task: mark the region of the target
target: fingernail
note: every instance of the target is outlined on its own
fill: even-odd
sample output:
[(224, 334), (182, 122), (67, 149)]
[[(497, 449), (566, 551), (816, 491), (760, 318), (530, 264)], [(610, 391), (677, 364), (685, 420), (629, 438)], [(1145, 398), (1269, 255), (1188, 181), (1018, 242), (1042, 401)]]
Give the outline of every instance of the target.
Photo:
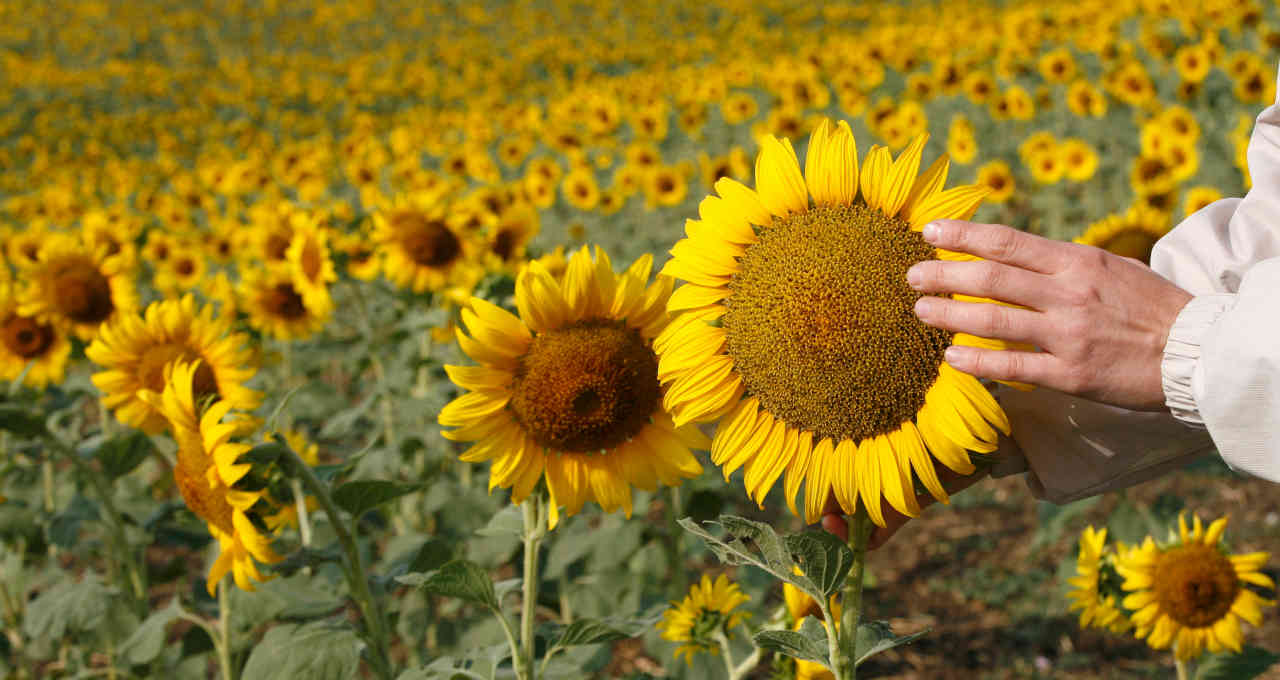
[(914, 288), (918, 287), (923, 281), (923, 274), (920, 268), (921, 264), (916, 264), (909, 268), (906, 274), (907, 282)]
[(945, 362), (952, 363), (962, 362), (968, 355), (968, 348), (952, 345), (945, 350), (944, 355)]
[(931, 314), (936, 308), (937, 301), (932, 297), (927, 296), (919, 298), (914, 306), (914, 311), (917, 316), (923, 319)]
[(935, 243), (941, 235), (941, 226), (936, 223), (927, 223), (922, 230), (922, 236), (925, 241), (931, 243)]

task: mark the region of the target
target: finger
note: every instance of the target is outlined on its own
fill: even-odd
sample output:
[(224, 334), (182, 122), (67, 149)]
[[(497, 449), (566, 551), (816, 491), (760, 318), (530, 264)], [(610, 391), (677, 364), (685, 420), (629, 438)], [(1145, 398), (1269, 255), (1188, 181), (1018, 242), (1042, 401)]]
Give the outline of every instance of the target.
[(994, 350), (958, 345), (947, 347), (944, 357), (947, 364), (958, 370), (978, 378), (1027, 383), (1052, 387), (1059, 382), (1060, 365), (1057, 359), (1050, 354), (1042, 352), (1025, 352), (1009, 350)]
[(1002, 225), (976, 223), (957, 220), (937, 220), (925, 226), (922, 231), (923, 239), (936, 247), (970, 254), (1041, 273), (1052, 274), (1066, 268), (1073, 245), (1040, 237)]
[(847, 524), (843, 516), (837, 513), (829, 513), (823, 515), (821, 524), (824, 529), (844, 542), (848, 541)]
[(1057, 288), (1049, 276), (993, 261), (953, 262), (930, 260), (918, 263), (907, 270), (907, 281), (915, 290), (928, 293), (956, 293), (989, 298), (1042, 310), (1047, 307), (1047, 303), (1057, 299)]
[(954, 332), (962, 332), (981, 337), (1043, 345), (1040, 341), (1044, 324), (1044, 315), (1032, 310), (1020, 309), (997, 304), (965, 302), (940, 297), (924, 296), (915, 303), (914, 310), (920, 320), (929, 325)]

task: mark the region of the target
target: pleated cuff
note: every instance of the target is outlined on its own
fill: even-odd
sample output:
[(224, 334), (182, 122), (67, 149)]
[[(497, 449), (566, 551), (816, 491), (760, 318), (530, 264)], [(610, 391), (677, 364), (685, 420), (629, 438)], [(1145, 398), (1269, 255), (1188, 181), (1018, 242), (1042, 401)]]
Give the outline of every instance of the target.
[(1166, 404), (1173, 416), (1182, 423), (1203, 429), (1205, 425), (1194, 396), (1193, 380), (1201, 354), (1201, 342), (1208, 330), (1226, 310), (1234, 304), (1236, 298), (1235, 294), (1212, 294), (1193, 297), (1177, 316), (1170, 330), (1164, 350), (1161, 369), (1163, 390), (1166, 398)]

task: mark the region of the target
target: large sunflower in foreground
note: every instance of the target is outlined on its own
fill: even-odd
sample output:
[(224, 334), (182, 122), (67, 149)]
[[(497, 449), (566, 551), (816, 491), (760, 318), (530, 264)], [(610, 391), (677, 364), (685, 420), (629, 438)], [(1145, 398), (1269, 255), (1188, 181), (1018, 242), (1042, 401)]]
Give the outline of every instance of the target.
[(861, 498), (872, 520), (883, 526), (882, 498), (905, 516), (919, 513), (913, 481), (918, 480), (939, 500), (948, 500), (935, 470), (934, 459), (963, 475), (975, 471), (967, 451), (992, 452), (1010, 424), (1000, 406), (978, 380), (946, 365), (942, 353), (952, 344), (1004, 349), (1006, 343), (944, 331), (922, 324), (912, 312), (919, 295), (905, 282), (907, 268), (926, 259), (975, 259), (929, 246), (917, 232), (932, 219), (970, 217), (988, 191), (987, 187), (965, 186), (943, 190), (949, 163), (944, 155), (917, 178), (925, 136), (916, 137), (895, 161), (885, 147), (873, 147), (859, 170), (855, 141), (848, 125), (822, 122), (810, 138), (804, 177), (789, 141), (766, 136), (756, 164), (756, 191), (726, 177), (699, 206), (701, 220), (691, 220), (663, 272), (687, 282), (672, 295), (668, 308), (679, 315), (656, 341), (661, 382), (669, 384), (664, 403), (677, 424), (720, 419), (711, 454), (726, 476), (744, 466), (747, 491), (761, 504), (771, 487), (785, 474), (785, 497), (793, 512), (800, 483), (805, 482), (805, 520), (817, 521), (830, 494), (851, 514)]
[[(1120, 580), (1115, 565), (1116, 556), (1105, 548), (1107, 529), (1096, 530), (1090, 525), (1082, 533), (1080, 540), (1076, 576), (1067, 580), (1074, 587), (1067, 595), (1072, 601), (1070, 610), (1080, 610), (1079, 625), (1083, 628), (1091, 626), (1110, 630), (1115, 633), (1123, 633), (1134, 627), (1119, 605), (1119, 599), (1123, 594), (1120, 589)], [(1127, 549), (1121, 544), (1118, 549), (1122, 554)]]
[(1145, 638), (1153, 649), (1164, 649), (1175, 643), (1177, 658), (1186, 661), (1198, 657), (1206, 648), (1213, 653), (1229, 650), (1240, 654), (1243, 642), (1240, 619), (1256, 626), (1261, 625), (1262, 607), (1275, 605), (1246, 587), (1250, 584), (1274, 590), (1274, 582), (1260, 570), (1270, 556), (1263, 552), (1229, 555), (1219, 546), (1228, 518), (1215, 519), (1206, 529), (1196, 515), (1189, 530), (1184, 517), (1179, 516), (1179, 535), (1172, 544), (1161, 547), (1150, 537), (1141, 545), (1123, 553), (1117, 560), (1117, 571), (1124, 579), (1122, 587), (1131, 593), (1124, 598), (1123, 606), (1131, 611), (1137, 638)]
[(107, 246), (90, 247), (81, 240), (66, 234), (52, 234), (41, 246), (36, 261), (22, 268), (22, 279), (28, 283), (20, 297), (19, 313), (46, 323), (52, 323), (86, 341), (91, 340), (101, 325), (121, 315), (133, 312), (139, 306), (133, 272), (122, 257), (109, 255)]
[(653, 491), (658, 484), (675, 485), (702, 472), (690, 448), (705, 448), (711, 443), (693, 426), (676, 427), (664, 409), (652, 339), (667, 325), (666, 303), (672, 284), (666, 276), (649, 285), (651, 257), (645, 254), (621, 274), (615, 274), (607, 255), (598, 248), (594, 260), (585, 246), (571, 257), (562, 281), (534, 261), (517, 276), (515, 295), (519, 318), (477, 297), (460, 314), (471, 336), (456, 332), (462, 350), (481, 365), (444, 367), (455, 384), (470, 391), (445, 406), (438, 417), (440, 425), (459, 428), (442, 433), (448, 440), (477, 442), (460, 457), (465, 462), (493, 461), (489, 487), (512, 487), (512, 502), (520, 503), (544, 476), (551, 497), (549, 523), (554, 528), (562, 505), (571, 516), (589, 499), (611, 512), (621, 507), (629, 517), (632, 507), (631, 486)]
[(198, 309), (194, 297), (189, 294), (180, 299), (151, 303), (141, 316), (134, 314), (122, 316), (103, 326), (98, 336), (86, 349), (86, 356), (105, 369), (92, 375), (92, 382), (103, 392), (102, 401), (124, 423), (152, 434), (161, 432), (166, 424), (165, 418), (157, 408), (139, 396), (140, 390), (162, 392), (165, 386), (166, 368), (171, 362), (201, 360), (194, 374), (193, 387), (197, 399), (215, 396), (237, 410), (251, 411), (260, 404), (262, 394), (244, 385), (256, 373), (256, 357), (246, 334), (231, 332), (231, 317), (215, 318), (212, 304)]
[(211, 567), (206, 587), (212, 596), (219, 582), (229, 571), (240, 589), (254, 591), (254, 582), (267, 580), (254, 562), (273, 563), (283, 559), (270, 548), (270, 542), (250, 518), (250, 509), (265, 497), (263, 492), (238, 489), (235, 485), (249, 473), (251, 465), (239, 459), (252, 446), (231, 440), (242, 432), (245, 421), (237, 421), (227, 400), (215, 402), (201, 413), (195, 386), (200, 367), (198, 361), (177, 361), (167, 368), (163, 394), (144, 390), (143, 397), (169, 421), (172, 434), (179, 447), (174, 473), (175, 482), (188, 508), (207, 523), (210, 533), (219, 541), (220, 554)]

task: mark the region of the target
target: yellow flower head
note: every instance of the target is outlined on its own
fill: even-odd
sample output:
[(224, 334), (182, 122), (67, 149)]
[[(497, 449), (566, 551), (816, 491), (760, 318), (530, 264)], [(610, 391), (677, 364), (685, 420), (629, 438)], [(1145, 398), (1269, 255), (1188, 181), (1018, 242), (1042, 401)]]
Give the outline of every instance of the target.
[(250, 471), (250, 464), (240, 461), (240, 456), (250, 449), (250, 444), (232, 441), (233, 437), (243, 433), (245, 421), (236, 419), (227, 400), (217, 401), (201, 413), (195, 383), (201, 363), (178, 361), (167, 366), (163, 394), (145, 390), (142, 397), (167, 420), (179, 448), (174, 474), (176, 484), (187, 506), (206, 523), (212, 535), (219, 541), (220, 553), (210, 570), (206, 585), (211, 596), (224, 576), (230, 571), (240, 589), (254, 591), (254, 582), (269, 578), (258, 571), (255, 562), (274, 563), (283, 559), (271, 549), (269, 539), (261, 534), (249, 516), (250, 509), (263, 498), (263, 492), (238, 490), (235, 485)]
[(967, 185), (943, 191), (948, 167), (945, 155), (917, 177), (926, 136), (917, 137), (895, 161), (885, 147), (873, 147), (860, 166), (850, 127), (822, 122), (810, 139), (804, 175), (789, 141), (766, 137), (756, 165), (756, 190), (724, 178), (699, 206), (700, 219), (686, 222), (687, 237), (675, 244), (664, 273), (688, 282), (672, 295), (669, 310), (680, 314), (657, 340), (660, 379), (669, 385), (664, 401), (677, 423), (719, 421), (711, 456), (727, 478), (743, 466), (748, 493), (760, 504), (774, 484), (785, 478), (785, 498), (793, 513), (800, 484), (805, 484), (805, 520), (815, 522), (831, 494), (848, 514), (862, 501), (874, 522), (883, 526), (882, 501), (908, 516), (919, 512), (914, 486), (917, 479), (939, 499), (947, 498), (934, 469), (935, 460), (964, 475), (975, 471), (967, 451), (992, 451), (1009, 425), (1002, 409), (976, 379), (951, 368), (941, 357), (951, 343), (1003, 348), (1005, 343), (937, 330), (918, 321), (911, 310), (919, 295), (906, 284), (905, 271), (926, 259), (969, 257), (929, 247), (917, 233), (931, 220), (970, 217), (989, 189)]
[(1240, 653), (1243, 645), (1242, 620), (1256, 626), (1261, 624), (1263, 606), (1274, 606), (1274, 601), (1264, 599), (1246, 586), (1250, 585), (1275, 590), (1274, 582), (1259, 570), (1269, 559), (1268, 552), (1228, 555), (1220, 544), (1227, 522), (1226, 516), (1215, 521), (1205, 528), (1197, 515), (1189, 529), (1184, 516), (1179, 516), (1179, 532), (1168, 545), (1159, 545), (1149, 536), (1142, 545), (1118, 556), (1116, 568), (1123, 581), (1122, 588), (1130, 593), (1123, 599), (1123, 606), (1131, 612), (1137, 638), (1145, 639), (1153, 649), (1164, 649), (1173, 644), (1180, 660), (1193, 660), (1207, 649), (1213, 654), (1227, 650)]
[(748, 601), (749, 597), (742, 593), (738, 585), (722, 574), (713, 582), (705, 573), (700, 582), (692, 586), (688, 594), (681, 602), (671, 602), (671, 607), (663, 612), (663, 619), (657, 623), (662, 639), (682, 643), (675, 651), (676, 660), (684, 655), (687, 663), (691, 665), (693, 656), (700, 652), (719, 653), (719, 644), (714, 638), (717, 633), (731, 637), (731, 631), (750, 615), (746, 612), (736, 611), (738, 607)]
[(125, 267), (123, 259), (108, 254), (108, 247), (104, 245), (91, 249), (81, 240), (67, 234), (49, 234), (39, 248), (36, 261), (23, 269), (22, 278), (27, 283), (19, 297), (18, 312), (22, 315), (53, 325), (86, 341), (91, 340), (101, 325), (134, 311), (138, 304), (133, 272)]
[(578, 513), (586, 501), (596, 501), (609, 513), (620, 508), (629, 516), (632, 509), (631, 485), (651, 491), (659, 484), (676, 485), (702, 471), (690, 448), (705, 448), (710, 444), (694, 426), (676, 426), (663, 407), (657, 360), (651, 342), (667, 326), (666, 302), (673, 282), (664, 276), (649, 284), (652, 256), (644, 255), (621, 274), (614, 274), (609, 258), (598, 248), (594, 258), (585, 246), (570, 257), (562, 280), (552, 275), (539, 261), (530, 262), (517, 277), (515, 294), (518, 317), (478, 297), (460, 315), (470, 335), (457, 331), (460, 348), (480, 366), (445, 366), (452, 382), (469, 391), (441, 409), (439, 423), (455, 429), (442, 433), (448, 440), (477, 442), (460, 457), (465, 462), (493, 461), (489, 487), (512, 487), (512, 502), (521, 502), (544, 477), (551, 498), (549, 523), (554, 528), (562, 505), (569, 516)]
[(121, 422), (153, 434), (163, 430), (166, 423), (162, 414), (138, 394), (145, 389), (159, 393), (164, 390), (167, 367), (175, 361), (200, 362), (193, 375), (196, 399), (214, 396), (238, 410), (251, 411), (261, 403), (261, 393), (244, 386), (256, 371), (254, 353), (245, 334), (230, 331), (232, 319), (226, 316), (215, 318), (212, 305), (197, 309), (194, 297), (188, 294), (181, 299), (152, 303), (143, 314), (123, 316), (104, 326), (94, 341), (86, 349), (86, 356), (104, 369), (92, 376), (92, 381), (103, 392), (102, 401)]
[[(1082, 532), (1077, 563), (1077, 575), (1067, 581), (1074, 587), (1067, 595), (1072, 601), (1070, 611), (1081, 610), (1079, 624), (1082, 628), (1091, 626), (1106, 629), (1116, 633), (1122, 633), (1132, 629), (1132, 624), (1117, 602), (1123, 595), (1120, 589), (1120, 579), (1115, 568), (1115, 556), (1105, 548), (1107, 529), (1096, 530), (1091, 525)], [(1121, 544), (1119, 551), (1124, 552), (1125, 548)]]
[[(71, 349), (71, 344), (66, 333), (53, 325), (19, 313), (12, 285), (9, 281), (0, 281), (0, 380), (11, 381), (26, 373), (22, 383), (38, 389), (62, 381)], [(0, 263), (0, 267), (8, 268), (6, 264)]]

